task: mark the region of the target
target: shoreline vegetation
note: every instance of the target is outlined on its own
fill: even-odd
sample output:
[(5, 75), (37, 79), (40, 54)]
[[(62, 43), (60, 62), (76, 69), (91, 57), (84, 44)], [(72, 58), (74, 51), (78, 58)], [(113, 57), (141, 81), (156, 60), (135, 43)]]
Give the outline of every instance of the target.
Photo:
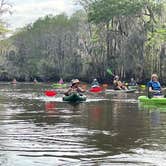
[(33, 81), (34, 77), (40, 82), (53, 82), (59, 80), (62, 76), (64, 80), (69, 81), (75, 77), (81, 80), (89, 83), (95, 78), (104, 83), (112, 82), (113, 76), (108, 73), (106, 69), (111, 68), (113, 73), (120, 76), (121, 80), (128, 82), (132, 77), (140, 84), (147, 82), (151, 73), (157, 73), (161, 79), (159, 80), (162, 84), (166, 83), (166, 24), (166, 19), (165, 15), (166, 9), (166, 3), (163, 1), (158, 1), (152, 0), (148, 1), (142, 0), (138, 1), (130, 0), (109, 1), (103, 0), (90, 1), (85, 0), (77, 1), (84, 9), (75, 12), (70, 17), (63, 13), (55, 16), (53, 15), (48, 15), (24, 27), (19, 29), (10, 37), (8, 39), (0, 40), (0, 81), (8, 80), (9, 81), (16, 77), (18, 81)]

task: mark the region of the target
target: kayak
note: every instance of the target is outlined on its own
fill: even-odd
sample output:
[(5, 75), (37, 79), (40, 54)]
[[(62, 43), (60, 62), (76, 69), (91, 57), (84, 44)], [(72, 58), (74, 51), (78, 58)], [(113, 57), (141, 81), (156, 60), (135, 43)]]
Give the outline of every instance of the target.
[(151, 105), (166, 105), (166, 98), (162, 97), (154, 98), (149, 98), (146, 96), (139, 96), (138, 99), (140, 103), (149, 105), (153, 104)]
[(102, 92), (102, 88), (99, 86), (93, 86), (90, 88), (90, 92)]
[(129, 84), (128, 88), (129, 90), (133, 89), (137, 90), (138, 88), (137, 84), (136, 86), (130, 86)]
[(140, 85), (140, 89), (143, 90), (147, 89), (146, 88), (146, 85)]
[(71, 95), (67, 96), (63, 96), (63, 101), (72, 102), (81, 102), (86, 101), (86, 96), (85, 95), (81, 95), (77, 93), (72, 93)]
[(124, 90), (116, 90), (112, 89), (108, 89), (104, 92), (109, 93), (132, 93), (136, 91), (136, 89), (132, 89)]
[(52, 83), (52, 87), (55, 88), (66, 88), (67, 86), (67, 84), (54, 83), (53, 85)]

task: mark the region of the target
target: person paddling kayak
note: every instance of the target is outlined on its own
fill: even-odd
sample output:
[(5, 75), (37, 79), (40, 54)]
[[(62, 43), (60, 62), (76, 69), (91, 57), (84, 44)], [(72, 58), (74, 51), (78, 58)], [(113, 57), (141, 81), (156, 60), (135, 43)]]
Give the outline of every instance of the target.
[(131, 79), (128, 85), (131, 86), (137, 86), (137, 82), (133, 79), (135, 78), (131, 78)]
[(78, 79), (74, 79), (71, 81), (72, 83), (71, 87), (64, 93), (66, 96), (67, 96), (73, 93), (80, 93), (78, 94), (85, 92), (85, 90), (80, 87), (79, 86), (80, 81)]
[(156, 97), (161, 97), (162, 95), (161, 89), (161, 85), (159, 81), (158, 80), (158, 75), (156, 74), (152, 74), (151, 76), (151, 80), (147, 83), (148, 91), (148, 96), (149, 98)]
[(58, 83), (60, 84), (64, 84), (64, 82), (62, 78), (61, 77)]
[(114, 88), (114, 90), (127, 90), (127, 87), (119, 80), (119, 76), (117, 74), (114, 78), (113, 82)]
[(94, 79), (93, 80), (91, 84), (92, 87), (99, 87), (99, 83), (96, 78)]

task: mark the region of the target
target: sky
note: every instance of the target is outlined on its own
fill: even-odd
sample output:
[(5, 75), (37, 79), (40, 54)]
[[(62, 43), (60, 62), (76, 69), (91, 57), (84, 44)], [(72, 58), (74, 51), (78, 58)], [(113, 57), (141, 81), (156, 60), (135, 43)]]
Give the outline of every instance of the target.
[(26, 26), (26, 25), (34, 22), (39, 18), (49, 14), (56, 15), (64, 12), (70, 15), (79, 8), (76, 6), (75, 2), (77, 1), (73, 0), (8, 0), (7, 2), (12, 5), (12, 13), (11, 15), (7, 14), (4, 15), (3, 18), (9, 25), (9, 29), (15, 30), (13, 29), (20, 28)]

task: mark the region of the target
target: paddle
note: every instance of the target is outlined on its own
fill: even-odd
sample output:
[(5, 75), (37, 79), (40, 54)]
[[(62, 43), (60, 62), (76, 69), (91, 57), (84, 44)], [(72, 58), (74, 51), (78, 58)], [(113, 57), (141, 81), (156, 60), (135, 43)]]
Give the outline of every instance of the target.
[(91, 87), (89, 91), (95, 93), (101, 92), (102, 90), (103, 89), (99, 86), (95, 87)]
[(47, 96), (50, 97), (56, 96), (57, 92), (53, 90), (47, 90), (43, 93)]
[(109, 74), (113, 76), (116, 76), (112, 73), (111, 69), (107, 69), (108, 74)]
[(150, 98), (154, 97), (154, 94), (160, 94), (160, 95), (165, 97), (166, 96), (165, 92), (166, 94), (165, 90), (166, 92), (166, 88), (161, 88), (161, 90), (152, 90), (150, 93), (149, 88), (147, 88), (147, 94), (148, 98)]
[[(52, 97), (57, 95), (57, 92), (53, 90), (45, 90), (44, 94), (49, 97)], [(95, 87), (92, 87), (88, 90), (93, 93), (97, 93), (102, 91), (102, 88), (99, 86)], [(87, 85), (83, 85), (83, 89), (86, 90)]]
[[(103, 89), (99, 86), (93, 86), (95, 87), (92, 86), (89, 90), (89, 92), (96, 93), (103, 91), (101, 90)], [(80, 87), (82, 87), (82, 90), (83, 88), (86, 92), (87, 86), (88, 85), (84, 84)], [(88, 93), (88, 90), (87, 91)]]

